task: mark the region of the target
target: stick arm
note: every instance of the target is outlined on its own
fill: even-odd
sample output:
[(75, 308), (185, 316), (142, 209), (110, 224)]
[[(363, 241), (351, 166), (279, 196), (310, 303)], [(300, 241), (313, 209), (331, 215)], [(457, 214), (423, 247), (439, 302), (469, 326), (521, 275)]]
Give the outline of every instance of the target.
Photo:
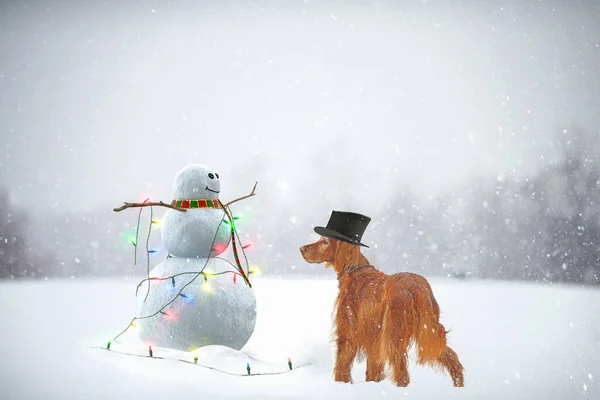
[(112, 211), (118, 212), (122, 211), (128, 208), (135, 208), (153, 206), (160, 206), (176, 210), (182, 212), (186, 212), (186, 209), (178, 207), (160, 201), (158, 202), (133, 203), (125, 202), (124, 201), (124, 205), (120, 207), (112, 209), (114, 210)]
[(255, 182), (255, 184), (250, 194), (247, 195), (236, 199), (224, 204), (225, 207), (227, 207), (234, 203), (253, 196), (255, 195), (255, 190), (257, 186), (258, 182)]

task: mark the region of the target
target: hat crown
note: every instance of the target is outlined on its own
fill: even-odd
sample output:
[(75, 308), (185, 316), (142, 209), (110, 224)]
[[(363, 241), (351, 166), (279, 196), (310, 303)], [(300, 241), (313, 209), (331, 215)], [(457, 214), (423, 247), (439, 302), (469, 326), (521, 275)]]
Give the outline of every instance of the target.
[(371, 219), (370, 217), (354, 212), (337, 211), (333, 210), (326, 227), (316, 227), (314, 231), (321, 235), (349, 243), (369, 247), (361, 243), (362, 237)]

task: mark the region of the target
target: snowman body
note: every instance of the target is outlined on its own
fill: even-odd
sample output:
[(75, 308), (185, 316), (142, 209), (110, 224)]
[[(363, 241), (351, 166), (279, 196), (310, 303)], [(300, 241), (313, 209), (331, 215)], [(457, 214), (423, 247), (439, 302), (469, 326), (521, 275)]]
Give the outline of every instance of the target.
[(185, 212), (169, 210), (165, 213), (161, 222), (161, 236), (164, 246), (172, 256), (188, 258), (213, 257), (222, 253), (228, 246), (231, 239), (230, 227), (227, 223), (227, 218), (223, 210), (219, 209), (197, 208), (199, 209), (189, 209)]
[(143, 282), (137, 290), (137, 313), (140, 338), (146, 343), (156, 346), (188, 351), (207, 345), (223, 345), (238, 350), (242, 348), (253, 333), (256, 320), (256, 300), (253, 292), (240, 277), (235, 275), (236, 269), (226, 260), (217, 256), (225, 251), (231, 239), (231, 229), (218, 200), (220, 189), (219, 175), (202, 165), (188, 165), (176, 174), (173, 186), (174, 196), (173, 205), (185, 207), (186, 212), (170, 210), (165, 213), (161, 226), (161, 237), (170, 256), (151, 270), (150, 277), (156, 279)]

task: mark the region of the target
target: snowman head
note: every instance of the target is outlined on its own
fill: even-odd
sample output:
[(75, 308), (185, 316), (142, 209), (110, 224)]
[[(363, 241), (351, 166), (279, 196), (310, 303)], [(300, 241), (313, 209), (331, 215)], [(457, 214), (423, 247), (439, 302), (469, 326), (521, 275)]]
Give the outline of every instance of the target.
[(213, 171), (204, 165), (197, 164), (193, 164), (185, 167), (176, 174), (173, 184), (174, 198), (185, 200), (217, 199), (220, 191), (220, 187), (219, 174)]

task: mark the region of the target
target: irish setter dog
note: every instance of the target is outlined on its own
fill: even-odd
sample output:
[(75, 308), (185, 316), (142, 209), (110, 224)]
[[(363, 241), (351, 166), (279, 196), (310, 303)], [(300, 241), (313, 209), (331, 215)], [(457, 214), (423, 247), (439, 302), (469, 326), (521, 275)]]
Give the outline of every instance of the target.
[(351, 382), (351, 368), (356, 355), (367, 357), (366, 381), (382, 381), (387, 363), (393, 369), (392, 380), (398, 386), (407, 386), (410, 381), (407, 365), (409, 348), (413, 343), (416, 347), (418, 364), (447, 370), (452, 378), (454, 386), (460, 387), (464, 386), (463, 368), (456, 353), (447, 345), (445, 328), (439, 321), (440, 310), (429, 284), (424, 277), (411, 273), (401, 273), (387, 275), (372, 266), (360, 251), (359, 246), (322, 236), (318, 241), (300, 248), (303, 258), (310, 263), (326, 263), (326, 267), (332, 267), (337, 274), (339, 291), (336, 301), (334, 335), (337, 347), (334, 374), (335, 381)]

